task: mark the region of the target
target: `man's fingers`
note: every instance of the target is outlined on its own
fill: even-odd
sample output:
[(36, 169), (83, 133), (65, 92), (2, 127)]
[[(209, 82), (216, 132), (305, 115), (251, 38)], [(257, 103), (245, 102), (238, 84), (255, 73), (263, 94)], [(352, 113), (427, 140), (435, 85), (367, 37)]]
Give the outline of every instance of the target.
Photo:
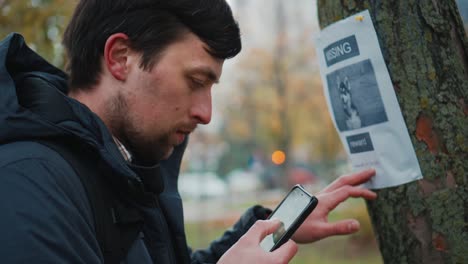
[[(346, 188), (350, 197), (357, 198), (363, 198), (371, 200), (376, 198), (377, 196), (378, 195), (374, 192), (370, 190), (360, 187), (344, 187), (342, 188)], [(339, 191), (340, 189), (336, 190)]]
[(275, 257), (275, 259), (279, 259), (279, 263), (289, 263), (292, 258), (294, 257), (298, 250), (298, 246), (297, 245), (293, 240), (289, 240), (284, 244), (277, 249), (272, 252), (272, 253)]
[(365, 188), (349, 186), (345, 186), (331, 192), (318, 194), (317, 197), (321, 202), (321, 204), (326, 206), (329, 211), (333, 210), (338, 205), (346, 200), (351, 197), (356, 198), (363, 198), (371, 200), (376, 198), (377, 194), (374, 192)]
[(360, 228), (360, 224), (357, 220), (353, 219), (345, 219), (347, 220), (342, 220), (332, 223), (328, 223), (326, 229), (327, 227), (329, 235), (346, 235), (351, 234), (357, 232)]
[(320, 192), (328, 192), (333, 191), (343, 186), (349, 185), (354, 186), (362, 184), (366, 182), (372, 177), (375, 175), (375, 169), (368, 169), (359, 172), (347, 175), (342, 176), (337, 179), (328, 186), (322, 191)]
[(254, 237), (258, 238), (258, 242), (262, 241), (266, 236), (276, 231), (279, 227), (281, 222), (280, 221), (276, 219), (271, 219), (273, 220), (260, 220), (256, 221), (254, 225), (251, 227), (247, 233), (251, 233), (253, 235), (250, 237)]

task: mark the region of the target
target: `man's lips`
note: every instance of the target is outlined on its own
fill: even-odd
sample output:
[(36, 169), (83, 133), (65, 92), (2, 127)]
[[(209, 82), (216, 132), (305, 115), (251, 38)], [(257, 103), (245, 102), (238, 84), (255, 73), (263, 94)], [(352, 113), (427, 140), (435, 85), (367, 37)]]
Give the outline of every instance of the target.
[(193, 125), (189, 125), (185, 127), (183, 127), (178, 130), (177, 129), (177, 133), (179, 133), (187, 135), (191, 133), (196, 129), (197, 125), (195, 124)]
[(195, 128), (187, 128), (189, 129), (184, 129), (176, 131), (177, 141), (178, 144), (180, 144), (184, 141), (186, 136), (187, 136), (194, 131)]

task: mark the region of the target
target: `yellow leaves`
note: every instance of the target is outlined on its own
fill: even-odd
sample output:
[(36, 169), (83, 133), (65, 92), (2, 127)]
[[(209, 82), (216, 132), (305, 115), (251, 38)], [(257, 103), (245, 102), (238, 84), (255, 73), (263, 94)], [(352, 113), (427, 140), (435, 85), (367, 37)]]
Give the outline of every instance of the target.
[(426, 97), (422, 98), (421, 97), (420, 104), (421, 108), (423, 109), (427, 109), (429, 105), (429, 99)]
[[(12, 32), (17, 32), (23, 35), (28, 45), (36, 47), (37, 52), (52, 62), (56, 58), (64, 54), (58, 54), (54, 46), (60, 43), (62, 34), (66, 25), (63, 18), (69, 18), (71, 15), (76, 2), (74, 1), (70, 4), (71, 1), (59, 0), (35, 1), (17, 0), (19, 1), (6, 1), (9, 3), (0, 4), (0, 37), (2, 38)], [(51, 31), (56, 34), (50, 34)], [(54, 19), (56, 17), (62, 19)], [(61, 65), (56, 65), (60, 67)]]
[(230, 126), (230, 128), (228, 132), (229, 134), (234, 135), (239, 138), (247, 138), (251, 136), (251, 132), (249, 127), (247, 123), (241, 122), (232, 122)]

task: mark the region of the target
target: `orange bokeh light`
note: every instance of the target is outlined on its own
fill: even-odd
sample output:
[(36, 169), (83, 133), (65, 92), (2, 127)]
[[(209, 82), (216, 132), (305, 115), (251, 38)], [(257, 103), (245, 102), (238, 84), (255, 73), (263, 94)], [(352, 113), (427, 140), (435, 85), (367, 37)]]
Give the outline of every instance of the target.
[(272, 155), (272, 162), (277, 165), (280, 165), (284, 163), (286, 159), (286, 156), (284, 152), (279, 150), (275, 151), (274, 151)]

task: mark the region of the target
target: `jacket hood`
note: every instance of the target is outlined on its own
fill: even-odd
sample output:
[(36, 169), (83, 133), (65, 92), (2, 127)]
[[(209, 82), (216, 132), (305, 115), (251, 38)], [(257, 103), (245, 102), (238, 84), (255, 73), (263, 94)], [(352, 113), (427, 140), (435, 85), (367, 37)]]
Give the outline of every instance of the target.
[[(66, 95), (68, 90), (67, 81), (67, 75), (59, 69), (53, 66), (29, 48), (20, 34), (12, 33), (0, 43), (0, 144), (15, 141), (30, 140), (59, 137), (72, 139), (89, 145), (98, 151), (104, 162), (108, 164), (121, 180), (137, 185), (141, 185), (140, 179), (126, 163), (115, 144), (110, 133), (101, 120), (84, 105)], [(32, 85), (31, 80), (36, 84)]]

